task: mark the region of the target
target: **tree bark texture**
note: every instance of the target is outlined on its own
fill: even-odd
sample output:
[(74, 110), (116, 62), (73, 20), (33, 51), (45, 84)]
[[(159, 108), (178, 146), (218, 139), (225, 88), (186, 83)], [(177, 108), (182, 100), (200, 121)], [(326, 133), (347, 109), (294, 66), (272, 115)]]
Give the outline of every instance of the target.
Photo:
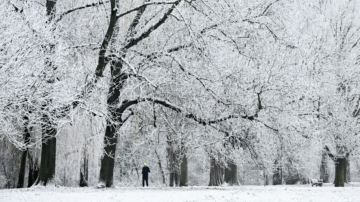
[(211, 158), (210, 163), (211, 163), (210, 168), (210, 179), (208, 187), (209, 186), (219, 186), (223, 184), (224, 180), (224, 170), (218, 162), (213, 158)]
[(238, 186), (239, 184), (237, 172), (237, 165), (233, 163), (228, 163), (228, 167), (226, 168), (225, 169), (224, 180), (228, 185), (233, 186)]
[[(43, 126), (43, 138), (42, 136), (43, 143), (42, 141), (41, 158), (40, 169), (38, 178), (36, 182), (36, 184), (44, 185), (45, 186), (48, 182), (53, 180), (55, 175), (56, 153), (56, 137), (55, 137), (57, 130), (50, 125), (52, 124), (47, 124)], [(46, 115), (44, 119), (49, 119)]]
[[(87, 187), (88, 185), (88, 159), (84, 156), (83, 160), (82, 165), (80, 168), (80, 179), (79, 186), (82, 187)], [(83, 154), (85, 155), (87, 154)]]
[(113, 184), (113, 173), (114, 169), (116, 148), (117, 140), (117, 129), (121, 127), (123, 123), (122, 116), (123, 113), (126, 109), (126, 107), (122, 107), (126, 104), (124, 102), (118, 109), (117, 107), (119, 100), (120, 95), (120, 91), (123, 87), (126, 78), (120, 74), (122, 67), (122, 62), (111, 62), (111, 74), (112, 76), (111, 81), (111, 85), (109, 89), (108, 95), (109, 95), (107, 102), (108, 108), (110, 115), (109, 120), (107, 120), (107, 124), (104, 139), (104, 151), (105, 153), (101, 161), (100, 176), (100, 183), (104, 183), (105, 187), (111, 187)]
[(115, 125), (112, 124), (110, 120), (108, 120), (104, 139), (104, 149), (105, 155), (104, 153), (102, 160), (101, 158), (100, 179), (100, 183), (102, 183), (107, 187), (111, 187), (113, 184), (113, 177), (115, 157), (117, 138)]
[[(231, 186), (235, 186), (239, 185), (238, 177), (237, 172), (237, 165), (232, 162), (228, 162), (228, 166), (229, 167), (225, 168), (224, 175), (224, 180), (227, 184)], [(238, 143), (237, 139), (234, 137), (229, 137), (229, 133), (227, 133), (226, 136), (227, 137), (232, 149), (234, 149), (235, 148), (237, 143)], [(230, 145), (226, 143), (225, 142), (224, 147), (228, 147)]]
[(346, 158), (337, 158), (335, 161), (335, 182), (334, 180), (335, 187), (344, 187), (345, 176), (346, 168)]
[(23, 188), (24, 186), (25, 171), (26, 165), (26, 158), (28, 150), (27, 149), (22, 152), (21, 161), (20, 169), (19, 174), (17, 186), (17, 188)]
[[(25, 171), (26, 167), (26, 160), (28, 152), (28, 148), (24, 148), (26, 149), (22, 152), (21, 161), (19, 174), (17, 188), (23, 188), (24, 186)], [(28, 117), (24, 117), (25, 121), (24, 138), (24, 142), (27, 147), (30, 137), (30, 133), (28, 129)]]
[(186, 154), (184, 154), (181, 162), (180, 171), (180, 180), (179, 185), (180, 187), (184, 186), (188, 186), (188, 162)]
[(28, 176), (28, 187), (30, 187), (34, 184), (38, 177), (39, 173), (38, 159), (35, 157), (34, 157), (28, 152), (29, 171)]

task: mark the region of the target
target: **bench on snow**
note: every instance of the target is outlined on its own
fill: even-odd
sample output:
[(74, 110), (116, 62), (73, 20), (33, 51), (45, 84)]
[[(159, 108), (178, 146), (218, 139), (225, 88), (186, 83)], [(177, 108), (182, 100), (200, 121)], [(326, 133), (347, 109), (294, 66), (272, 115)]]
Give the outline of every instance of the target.
[(311, 185), (314, 186), (320, 186), (320, 188), (323, 184), (323, 180), (321, 179), (317, 180), (319, 179), (311, 179)]

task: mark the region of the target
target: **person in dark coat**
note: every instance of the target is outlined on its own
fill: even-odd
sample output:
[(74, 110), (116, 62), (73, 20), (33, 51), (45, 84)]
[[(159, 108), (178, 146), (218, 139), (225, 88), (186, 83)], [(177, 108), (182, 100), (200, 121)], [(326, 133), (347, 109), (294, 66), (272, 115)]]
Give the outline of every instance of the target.
[(143, 187), (145, 186), (144, 182), (146, 181), (146, 186), (148, 186), (148, 173), (150, 173), (150, 170), (146, 163), (144, 163), (144, 167), (142, 169), (142, 176), (143, 174), (142, 183)]

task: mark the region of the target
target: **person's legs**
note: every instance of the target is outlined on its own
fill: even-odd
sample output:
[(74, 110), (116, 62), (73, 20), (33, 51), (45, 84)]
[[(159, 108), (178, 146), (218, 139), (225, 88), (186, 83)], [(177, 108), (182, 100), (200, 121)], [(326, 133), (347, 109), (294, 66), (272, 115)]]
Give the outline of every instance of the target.
[(146, 179), (146, 184), (148, 188), (148, 176)]
[(143, 175), (142, 182), (143, 187), (144, 187), (144, 183), (145, 179)]

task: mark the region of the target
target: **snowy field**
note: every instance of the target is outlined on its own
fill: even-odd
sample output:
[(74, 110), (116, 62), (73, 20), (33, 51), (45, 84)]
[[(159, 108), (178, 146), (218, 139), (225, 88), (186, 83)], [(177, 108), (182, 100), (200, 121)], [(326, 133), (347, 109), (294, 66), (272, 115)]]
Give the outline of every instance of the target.
[(360, 186), (357, 184), (351, 184), (343, 188), (338, 188), (332, 187), (332, 184), (327, 184), (323, 187), (311, 187), (310, 185), (282, 186), (251, 186), (229, 187), (198, 187), (176, 188), (158, 188), (154, 187), (144, 188), (140, 187), (122, 188), (96, 189), (91, 187), (87, 188), (43, 187), (35, 187), (27, 189), (22, 189), (0, 190), (0, 202), (26, 201), (31, 202), (73, 202), (77, 201), (86, 202), (133, 202), (186, 202), (205, 202), (209, 201), (226, 202), (238, 201), (245, 202), (256, 202), (285, 201), (296, 202), (300, 201), (327, 202), (360, 202)]

